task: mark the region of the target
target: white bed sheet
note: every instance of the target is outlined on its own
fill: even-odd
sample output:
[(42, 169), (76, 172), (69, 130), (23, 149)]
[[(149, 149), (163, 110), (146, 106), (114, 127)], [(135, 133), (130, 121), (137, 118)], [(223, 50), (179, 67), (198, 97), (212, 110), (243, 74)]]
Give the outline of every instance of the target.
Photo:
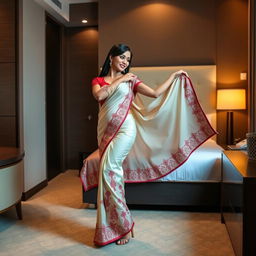
[(192, 153), (189, 159), (181, 166), (171, 173), (164, 177), (156, 181), (161, 181), (194, 182), (217, 182), (221, 181), (221, 156), (223, 149), (218, 145), (217, 145), (215, 141), (210, 139), (204, 143), (196, 150)]
[[(181, 166), (171, 173), (164, 177), (153, 182), (202, 182), (204, 183), (221, 182), (221, 157), (223, 149), (218, 145), (216, 143), (213, 139), (209, 139), (204, 143), (196, 150), (192, 153), (188, 160)], [(84, 165), (81, 171), (81, 179), (83, 183), (85, 188), (91, 188), (96, 186), (97, 182), (99, 158), (99, 153), (97, 149), (89, 156), (84, 161)]]

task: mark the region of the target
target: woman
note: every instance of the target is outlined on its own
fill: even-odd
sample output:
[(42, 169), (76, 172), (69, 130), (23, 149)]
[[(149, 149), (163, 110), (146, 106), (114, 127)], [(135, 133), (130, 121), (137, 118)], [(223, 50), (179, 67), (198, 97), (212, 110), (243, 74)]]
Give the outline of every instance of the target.
[(101, 246), (116, 241), (116, 244), (121, 245), (128, 243), (131, 235), (133, 236), (133, 229), (134, 223), (125, 201), (124, 190), (124, 182), (122, 164), (129, 152), (134, 142), (136, 135), (136, 128), (134, 119), (130, 111), (131, 104), (134, 98), (134, 93), (139, 93), (149, 97), (156, 98), (168, 89), (176, 77), (185, 72), (181, 71), (171, 74), (167, 80), (162, 84), (158, 86), (155, 90), (145, 84), (141, 81), (133, 74), (129, 72), (132, 58), (132, 54), (130, 48), (122, 44), (112, 46), (107, 56), (99, 76), (93, 79), (92, 84), (92, 93), (100, 105), (98, 125), (98, 142), (100, 154), (100, 163), (97, 204), (98, 205), (96, 229), (94, 243)]

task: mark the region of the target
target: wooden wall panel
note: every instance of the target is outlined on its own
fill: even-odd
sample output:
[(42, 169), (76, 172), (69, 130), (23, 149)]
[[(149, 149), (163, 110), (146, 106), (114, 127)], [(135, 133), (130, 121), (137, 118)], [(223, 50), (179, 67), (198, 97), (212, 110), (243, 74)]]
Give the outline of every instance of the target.
[[(248, 80), (240, 80), (240, 72), (248, 72), (248, 0), (217, 0), (217, 42), (216, 46), (217, 66), (217, 89), (224, 89), (239, 88), (248, 89)], [(248, 130), (248, 110), (240, 110), (238, 111), (234, 111), (234, 138), (244, 138)], [(225, 145), (226, 137), (226, 111), (217, 111), (217, 130), (219, 133), (217, 137), (218, 144)]]
[(16, 1), (14, 0), (1, 0), (0, 3), (0, 56), (0, 62), (15, 62), (15, 5)]
[(15, 62), (15, 26), (12, 24), (0, 24), (0, 39), (1, 37), (0, 44), (0, 62)]
[(8, 23), (6, 24), (13, 23), (14, 25), (15, 21), (15, 6), (16, 2), (13, 0), (1, 0), (0, 3), (0, 23)]
[(16, 105), (15, 98), (15, 70), (15, 63), (0, 63), (0, 116), (5, 115), (3, 116), (9, 115), (7, 116), (13, 115), (14, 117), (15, 113), (15, 109)]
[(249, 115), (248, 119), (249, 127), (249, 132), (256, 132), (256, 0), (250, 0), (249, 3), (249, 15), (250, 13), (249, 20), (249, 63), (248, 88), (248, 99), (249, 103), (248, 105)]
[(16, 101), (16, 92), (17, 88), (16, 81), (17, 81), (16, 76), (17, 63), (16, 60), (16, 45), (18, 45), (16, 35), (16, 4), (19, 2), (16, 0), (1, 0), (0, 3), (0, 146), (17, 146), (17, 139), (18, 135), (17, 128), (18, 122), (17, 124)]
[(3, 146), (11, 146), (15, 147), (16, 145), (16, 118), (14, 117), (6, 117), (0, 116), (0, 145)]
[(134, 54), (132, 65), (135, 66), (194, 65), (215, 64), (216, 60), (216, 0), (209, 0), (205, 1), (199, 0), (188, 1), (184, 0), (164, 0), (160, 1), (150, 0), (138, 0), (134, 1), (126, 0), (100, 0), (99, 5), (99, 64), (102, 65), (105, 59), (107, 53), (113, 44), (124, 43), (130, 46)]

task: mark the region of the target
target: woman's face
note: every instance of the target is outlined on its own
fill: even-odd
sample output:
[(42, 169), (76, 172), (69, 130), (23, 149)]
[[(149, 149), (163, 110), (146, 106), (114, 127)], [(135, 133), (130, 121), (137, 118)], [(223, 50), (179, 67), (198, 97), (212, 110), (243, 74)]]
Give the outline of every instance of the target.
[(113, 69), (118, 72), (122, 72), (123, 71), (128, 67), (130, 63), (131, 53), (130, 51), (127, 51), (122, 54), (117, 56), (112, 57), (112, 56), (110, 57), (111, 65), (112, 69)]

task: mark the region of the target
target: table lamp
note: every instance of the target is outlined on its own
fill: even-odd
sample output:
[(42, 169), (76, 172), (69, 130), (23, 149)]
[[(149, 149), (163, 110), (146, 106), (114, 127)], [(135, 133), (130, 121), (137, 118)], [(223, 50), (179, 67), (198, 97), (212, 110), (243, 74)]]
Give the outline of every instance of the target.
[(231, 110), (241, 110), (246, 109), (246, 93), (245, 89), (221, 89), (217, 90), (217, 110), (227, 110), (227, 115), (226, 136), (226, 145), (230, 145), (234, 144), (233, 125), (233, 111)]

